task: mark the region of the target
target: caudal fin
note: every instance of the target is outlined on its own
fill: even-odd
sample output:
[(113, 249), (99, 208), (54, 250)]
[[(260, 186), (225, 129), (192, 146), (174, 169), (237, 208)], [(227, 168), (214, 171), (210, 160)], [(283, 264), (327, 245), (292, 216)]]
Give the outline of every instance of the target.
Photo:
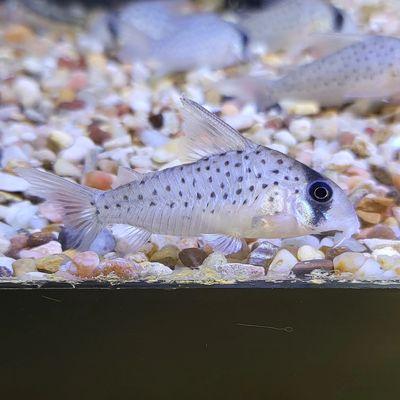
[(96, 212), (95, 201), (100, 192), (99, 190), (89, 188), (69, 181), (54, 174), (48, 173), (32, 168), (17, 168), (16, 173), (30, 183), (29, 193), (49, 201), (57, 207), (61, 212), (63, 216), (63, 221), (66, 226), (72, 228), (77, 232), (71, 244), (72, 246), (83, 250), (89, 248), (91, 244), (103, 227)]
[(259, 109), (267, 109), (275, 105), (277, 101), (272, 94), (272, 89), (273, 81), (271, 81), (264, 76), (246, 76), (248, 77), (234, 78), (225, 80), (217, 83), (215, 87), (218, 92), (223, 95), (236, 98), (245, 103), (254, 101)]

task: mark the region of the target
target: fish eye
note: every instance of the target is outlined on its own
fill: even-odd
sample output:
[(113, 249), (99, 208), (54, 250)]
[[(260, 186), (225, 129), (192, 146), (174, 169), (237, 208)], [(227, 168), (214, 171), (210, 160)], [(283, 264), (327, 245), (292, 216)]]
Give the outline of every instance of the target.
[(321, 181), (317, 181), (317, 182), (312, 183), (309, 188), (309, 194), (313, 200), (317, 201), (318, 202), (325, 203), (332, 199), (333, 191), (330, 185), (326, 183)]

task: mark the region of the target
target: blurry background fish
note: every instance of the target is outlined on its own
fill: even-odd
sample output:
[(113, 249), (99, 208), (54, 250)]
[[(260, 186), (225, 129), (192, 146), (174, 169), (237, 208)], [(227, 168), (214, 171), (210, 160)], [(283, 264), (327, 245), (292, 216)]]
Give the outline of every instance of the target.
[(260, 2), (261, 9), (245, 10), (239, 11), (238, 23), (251, 39), (254, 44), (260, 44), (266, 46), (267, 50), (271, 52), (282, 50), (290, 51), (294, 53), (298, 52), (307, 47), (320, 42), (321, 38), (314, 34), (336, 32), (347, 33), (355, 31), (355, 26), (349, 15), (344, 11), (336, 7), (326, 0), (265, 0)]

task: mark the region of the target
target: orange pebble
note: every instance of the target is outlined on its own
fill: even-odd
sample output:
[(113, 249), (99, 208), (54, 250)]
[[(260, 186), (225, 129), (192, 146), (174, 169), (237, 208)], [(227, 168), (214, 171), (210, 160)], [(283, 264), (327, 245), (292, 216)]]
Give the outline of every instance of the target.
[(100, 171), (91, 171), (85, 175), (84, 182), (84, 184), (90, 187), (95, 188), (101, 190), (107, 190), (111, 189), (111, 186), (113, 182), (113, 175), (110, 174), (106, 172)]

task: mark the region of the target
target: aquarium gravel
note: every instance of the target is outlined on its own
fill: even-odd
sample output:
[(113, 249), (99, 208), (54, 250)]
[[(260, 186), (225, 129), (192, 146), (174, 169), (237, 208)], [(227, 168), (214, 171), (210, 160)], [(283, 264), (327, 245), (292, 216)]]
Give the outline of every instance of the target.
[[(222, 70), (203, 69), (162, 77), (153, 77), (145, 65), (138, 63), (122, 63), (107, 49), (102, 37), (89, 28), (57, 23), (28, 13), (9, 18), (2, 8), (0, 30), (0, 134), (1, 158), (0, 187), (0, 281), (77, 281), (98, 279), (113, 282), (119, 281), (230, 283), (238, 281), (266, 280), (271, 281), (305, 279), (317, 283), (328, 281), (395, 281), (400, 279), (400, 107), (395, 104), (357, 102), (341, 108), (322, 109), (319, 104), (307, 102), (285, 102), (267, 111), (257, 111), (256, 104), (221, 98), (215, 84), (223, 79), (264, 69), (274, 75), (294, 62), (290, 53), (261, 54), (248, 63)], [(222, 255), (200, 239), (155, 235), (139, 252), (131, 253), (127, 241), (107, 229), (103, 230), (87, 252), (70, 249), (68, 243), (72, 233), (63, 227), (60, 212), (51, 204), (29, 195), (28, 183), (14, 173), (17, 167), (37, 167), (97, 189), (106, 190), (112, 187), (119, 165), (142, 172), (151, 171), (177, 165), (183, 135), (180, 99), (182, 94), (204, 105), (253, 141), (289, 155), (327, 176), (344, 189), (355, 206), (362, 226), (357, 234), (334, 248), (334, 237), (313, 235), (298, 238), (248, 241), (239, 253)], [(396, 1), (336, 1), (367, 33), (400, 36), (400, 8)], [(312, 54), (304, 53), (302, 62), (312, 60)]]

